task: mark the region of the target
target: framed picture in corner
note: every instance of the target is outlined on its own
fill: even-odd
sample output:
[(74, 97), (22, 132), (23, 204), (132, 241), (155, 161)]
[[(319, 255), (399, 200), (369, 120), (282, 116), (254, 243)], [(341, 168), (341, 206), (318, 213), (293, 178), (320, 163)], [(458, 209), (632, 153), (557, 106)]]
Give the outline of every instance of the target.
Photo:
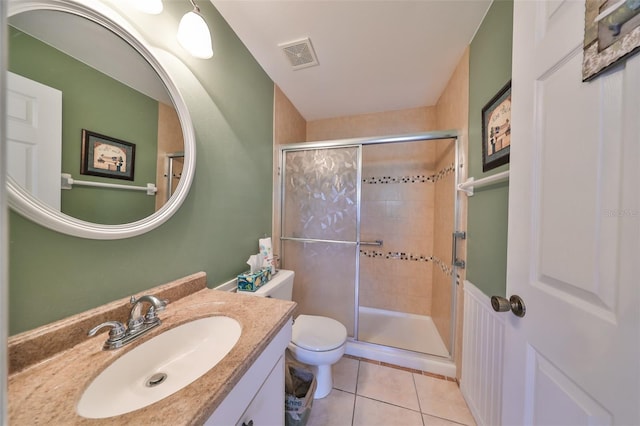
[(640, 0), (585, 0), (585, 26), (583, 47), (583, 81), (589, 81), (600, 75), (605, 71), (623, 62), (631, 56), (640, 52)]
[(511, 80), (482, 108), (482, 163), (483, 173), (509, 162), (510, 148), (511, 124)]
[(135, 153), (135, 144), (120, 140), (84, 129), (82, 129), (81, 170), (81, 174), (128, 180), (133, 181), (134, 177)]

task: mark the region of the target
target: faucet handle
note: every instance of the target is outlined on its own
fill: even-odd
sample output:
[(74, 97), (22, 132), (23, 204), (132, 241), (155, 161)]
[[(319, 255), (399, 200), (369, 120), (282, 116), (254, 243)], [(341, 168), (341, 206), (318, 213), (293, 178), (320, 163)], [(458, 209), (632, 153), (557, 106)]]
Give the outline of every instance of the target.
[(144, 322), (145, 324), (149, 324), (160, 323), (160, 319), (157, 315), (156, 310), (152, 305), (148, 310), (144, 318)]
[(93, 336), (101, 329), (105, 327), (111, 327), (109, 334), (109, 340), (112, 341), (117, 340), (125, 336), (126, 330), (124, 326), (121, 322), (115, 321), (107, 321), (95, 327), (88, 332), (88, 336)]

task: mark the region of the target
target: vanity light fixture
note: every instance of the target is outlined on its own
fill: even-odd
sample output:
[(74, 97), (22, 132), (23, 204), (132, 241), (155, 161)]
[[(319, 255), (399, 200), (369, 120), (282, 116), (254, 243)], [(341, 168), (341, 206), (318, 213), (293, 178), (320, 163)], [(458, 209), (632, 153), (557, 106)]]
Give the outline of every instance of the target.
[(193, 6), (194, 10), (184, 15), (179, 24), (177, 36), (178, 41), (182, 47), (195, 57), (203, 59), (207, 59), (213, 56), (211, 37), (209, 29), (206, 23), (200, 13), (200, 9), (196, 4), (194, 0), (189, 0)]
[(162, 0), (132, 0), (132, 3), (135, 8), (142, 12), (150, 14), (160, 14), (163, 10), (163, 5)]

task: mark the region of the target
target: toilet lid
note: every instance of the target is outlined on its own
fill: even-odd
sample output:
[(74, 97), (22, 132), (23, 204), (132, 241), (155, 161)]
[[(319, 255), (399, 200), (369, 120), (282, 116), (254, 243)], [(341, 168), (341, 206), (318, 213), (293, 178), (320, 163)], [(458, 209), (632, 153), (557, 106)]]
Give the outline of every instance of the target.
[(337, 348), (346, 342), (347, 335), (347, 331), (343, 324), (333, 319), (325, 317), (308, 315), (299, 315), (294, 321), (292, 333), (292, 343), (301, 348), (314, 351), (327, 351)]

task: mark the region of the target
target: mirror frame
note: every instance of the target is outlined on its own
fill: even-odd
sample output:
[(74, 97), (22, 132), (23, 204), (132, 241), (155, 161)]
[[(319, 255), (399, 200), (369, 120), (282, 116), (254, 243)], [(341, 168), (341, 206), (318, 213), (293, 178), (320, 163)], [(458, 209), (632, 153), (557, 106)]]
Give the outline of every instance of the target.
[(189, 192), (195, 172), (195, 153), (196, 149), (195, 134), (189, 112), (185, 102), (173, 80), (146, 44), (142, 36), (120, 15), (100, 2), (92, 0), (9, 0), (8, 4), (7, 17), (24, 12), (43, 9), (69, 13), (85, 18), (112, 31), (131, 46), (151, 65), (165, 85), (173, 102), (182, 128), (185, 154), (183, 172), (177, 188), (164, 206), (146, 218), (130, 223), (115, 225), (103, 225), (79, 220), (54, 209), (39, 201), (7, 175), (8, 204), (14, 211), (44, 227), (72, 236), (90, 239), (108, 240), (128, 238), (143, 234), (163, 224), (180, 208)]

